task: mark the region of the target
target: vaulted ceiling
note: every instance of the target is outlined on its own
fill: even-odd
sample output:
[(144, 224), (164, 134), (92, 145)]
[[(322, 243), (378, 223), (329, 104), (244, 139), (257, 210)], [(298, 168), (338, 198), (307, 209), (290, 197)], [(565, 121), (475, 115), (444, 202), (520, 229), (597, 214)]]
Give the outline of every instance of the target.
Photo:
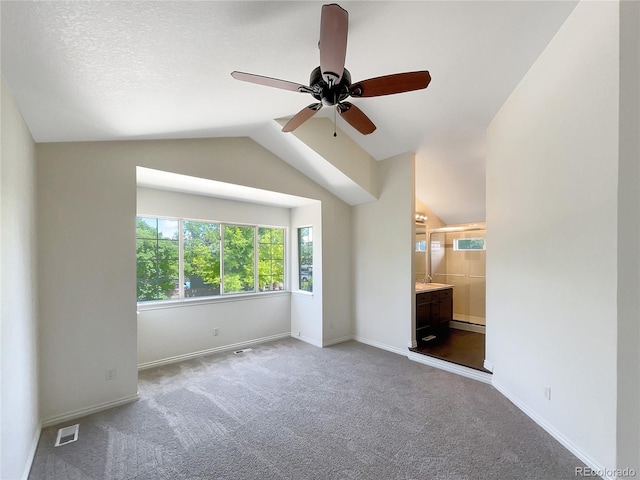
[[(229, 72), (237, 70), (308, 84), (310, 71), (320, 64), (317, 48), (322, 1), (267, 1), (121, 1), (117, 2), (1, 1), (2, 26), (2, 72), (36, 142), (82, 141), (148, 138), (181, 138), (247, 135), (275, 119), (291, 116), (315, 100), (308, 95), (235, 81)], [(428, 89), (385, 97), (352, 99), (379, 127), (371, 136), (360, 135), (338, 117), (338, 127), (377, 161), (409, 150), (416, 153), (416, 195), (448, 224), (485, 220), (485, 127), (576, 5), (573, 1), (419, 1), (339, 2), (349, 13), (349, 32), (346, 64), (354, 81), (404, 71), (429, 70), (433, 79)], [(287, 135), (271, 128), (268, 143), (287, 142)], [(334, 119), (331, 109), (325, 108), (317, 116)]]

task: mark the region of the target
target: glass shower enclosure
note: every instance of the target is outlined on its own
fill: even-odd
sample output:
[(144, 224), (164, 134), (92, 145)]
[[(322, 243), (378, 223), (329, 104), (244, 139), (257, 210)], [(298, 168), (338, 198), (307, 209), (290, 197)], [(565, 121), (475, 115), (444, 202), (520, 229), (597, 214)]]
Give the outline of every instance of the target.
[(453, 299), (453, 317), (455, 321), (481, 326), (486, 325), (486, 229), (439, 229), (430, 232), (428, 245), (430, 274), (434, 282), (454, 286)]

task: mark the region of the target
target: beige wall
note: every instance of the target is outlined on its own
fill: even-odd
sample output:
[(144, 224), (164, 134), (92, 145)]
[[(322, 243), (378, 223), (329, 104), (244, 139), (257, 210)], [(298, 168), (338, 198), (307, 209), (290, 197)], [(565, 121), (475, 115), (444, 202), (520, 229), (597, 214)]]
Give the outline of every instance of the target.
[[(297, 291), (299, 279), (295, 275), (291, 303), (291, 335), (316, 346), (323, 346), (323, 321), (325, 317), (323, 309), (323, 293), (326, 286), (322, 269), (313, 268), (313, 292), (309, 293)], [(291, 216), (291, 226), (293, 230), (303, 227), (312, 226), (313, 252), (313, 259), (314, 265), (323, 264), (323, 209), (321, 203), (317, 203), (292, 209)], [(292, 264), (296, 264), (298, 256), (297, 242), (292, 247)]]
[(353, 244), (354, 314), (354, 333), (357, 340), (404, 355), (412, 340), (414, 319), (413, 244), (415, 236), (414, 219), (414, 194), (413, 190), (415, 166), (413, 154), (404, 154), (380, 162), (380, 197), (377, 202), (353, 207), (353, 221), (354, 227)]
[[(428, 218), (424, 226), (425, 233), (424, 237), (427, 243), (427, 250), (429, 247), (428, 233), (434, 229), (443, 227), (447, 225), (427, 206), (417, 198), (415, 200), (415, 212), (426, 215)], [(430, 271), (429, 264), (429, 255), (425, 252), (414, 252), (415, 282), (421, 282)], [(415, 228), (420, 228), (417, 224)], [(418, 240), (418, 235), (416, 235), (416, 240)]]
[[(335, 125), (333, 121), (327, 118), (313, 118), (305, 122), (291, 134), (300, 139), (306, 146), (316, 152), (326, 161), (330, 163), (370, 195), (373, 200), (378, 194), (377, 162), (361, 147), (345, 133), (338, 129), (337, 137), (333, 137)], [(284, 125), (285, 121), (280, 121)]]
[[(289, 334), (291, 321), (291, 304), (288, 292), (250, 297), (219, 299), (209, 302), (189, 302), (161, 306), (142, 303), (138, 306), (137, 360), (139, 365), (152, 366), (172, 360), (181, 359), (200, 352), (210, 352), (231, 345), (240, 345), (244, 342), (272, 338)], [(220, 222), (230, 222), (283, 227), (290, 231), (290, 209), (210, 197), (139, 187), (137, 191), (137, 214), (143, 216), (164, 216)], [(286, 254), (290, 256), (290, 243), (287, 242)], [(214, 328), (218, 328), (218, 335), (214, 335)]]
[[(618, 280), (616, 243), (618, 234), (619, 6), (616, 2), (580, 2), (493, 120), (488, 130), (487, 187), (487, 360), (493, 364), (493, 384), (592, 468), (612, 468), (616, 466), (617, 334), (618, 315), (617, 308)], [(551, 387), (551, 401), (544, 397), (546, 387)]]
[(1, 420), (0, 461), (0, 477), (4, 479), (26, 478), (39, 436), (38, 361), (37, 343), (38, 337), (38, 317), (36, 273), (36, 210), (35, 145), (10, 92), (1, 77), (1, 99), (0, 200), (0, 331), (1, 345), (0, 376), (1, 380), (0, 415)]
[(617, 374), (618, 391), (617, 452), (618, 466), (633, 468), (640, 473), (640, 295), (640, 200), (640, 95), (640, 2), (626, 1), (620, 5), (620, 135), (619, 142), (620, 156), (618, 182), (618, 197), (619, 211), (618, 234), (618, 352)]
[[(135, 265), (136, 166), (140, 166), (312, 198), (322, 202), (322, 272), (326, 281), (311, 300), (319, 312), (328, 305), (333, 313), (329, 321), (326, 314), (322, 321), (333, 322), (333, 331), (336, 336), (350, 329), (351, 288), (349, 259), (351, 244), (344, 234), (350, 223), (350, 207), (248, 138), (225, 138), (219, 139), (43, 144), (37, 146), (39, 193), (38, 197), (39, 251), (40, 259), (39, 280), (42, 317), (40, 346), (42, 377), (41, 386), (42, 418), (50, 421), (81, 410), (135, 397), (137, 388)], [(322, 325), (317, 343), (331, 340), (329, 329)], [(117, 375), (113, 381), (105, 381), (104, 371), (116, 367)], [(340, 219), (330, 220), (324, 215), (337, 215)]]

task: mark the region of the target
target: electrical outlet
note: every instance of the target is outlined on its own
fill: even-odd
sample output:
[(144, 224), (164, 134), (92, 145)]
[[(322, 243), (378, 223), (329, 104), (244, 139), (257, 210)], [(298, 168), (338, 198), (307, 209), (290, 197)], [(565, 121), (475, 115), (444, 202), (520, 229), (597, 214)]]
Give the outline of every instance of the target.
[(219, 334), (219, 329), (220, 328), (216, 327), (214, 329), (214, 336), (218, 336)]
[(547, 386), (546, 388), (545, 386), (544, 393), (545, 399), (547, 399), (549, 401), (551, 401), (551, 387)]
[(105, 371), (105, 379), (108, 381), (115, 379), (116, 375), (116, 370), (114, 367), (113, 369), (109, 369)]

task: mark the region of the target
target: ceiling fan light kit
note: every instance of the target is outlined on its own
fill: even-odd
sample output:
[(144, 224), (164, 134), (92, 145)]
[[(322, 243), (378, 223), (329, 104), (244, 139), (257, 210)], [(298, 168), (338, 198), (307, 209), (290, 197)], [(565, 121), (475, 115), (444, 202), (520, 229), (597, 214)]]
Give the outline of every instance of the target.
[(382, 96), (427, 88), (431, 80), (429, 72), (425, 70), (388, 75), (351, 83), (351, 74), (345, 67), (348, 26), (348, 12), (335, 3), (322, 6), (319, 47), (320, 53), (320, 65), (311, 72), (309, 86), (302, 85), (297, 83), (253, 74), (235, 71), (230, 74), (234, 79), (276, 88), (311, 94), (318, 102), (309, 105), (296, 114), (283, 128), (282, 132), (291, 132), (313, 116), (324, 106), (334, 107), (336, 112), (350, 125), (362, 134), (366, 135), (375, 131), (376, 127), (363, 111), (352, 103), (345, 101), (349, 96), (356, 98)]

